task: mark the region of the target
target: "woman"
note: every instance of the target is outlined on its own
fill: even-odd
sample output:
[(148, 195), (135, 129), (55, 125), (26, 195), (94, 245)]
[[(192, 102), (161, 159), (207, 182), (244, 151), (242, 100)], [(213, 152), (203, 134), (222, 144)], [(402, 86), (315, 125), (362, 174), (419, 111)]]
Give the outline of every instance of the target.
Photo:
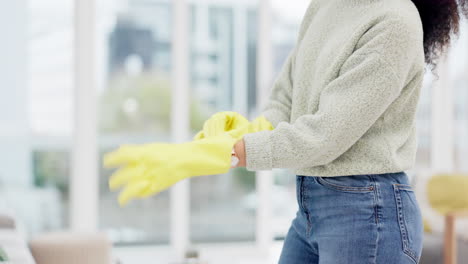
[(449, 45), (451, 33), (457, 33), (459, 26), (459, 8), (468, 17), (468, 1), (441, 0), (312, 0), (302, 23), (298, 40), (273, 88), (267, 105), (261, 117), (250, 124), (241, 116), (227, 112), (218, 113), (205, 123), (204, 129), (195, 142), (174, 145), (168, 144), (152, 144), (140, 146), (125, 146), (107, 156), (105, 162), (107, 166), (125, 166), (111, 178), (111, 188), (125, 186), (120, 202), (124, 203), (132, 198), (142, 198), (159, 192), (188, 177), (223, 173), (229, 170), (232, 146), (234, 157), (238, 159), (237, 167), (242, 166), (250, 170), (265, 170), (275, 168), (294, 169), (297, 179), (297, 194), (299, 210), (287, 235), (279, 264), (353, 264), (376, 263), (389, 264), (418, 263), (421, 254), (423, 229), (420, 211), (405, 171), (413, 166), (417, 147), (416, 140), (415, 114), (425, 71), (425, 61), (434, 68), (439, 54)]
[(284, 264), (320, 263), (345, 264), (379, 263), (386, 264), (418, 263), (421, 254), (423, 230), (421, 216), (415, 196), (404, 171), (413, 167), (416, 151), (415, 115), (424, 73), (425, 61), (434, 67), (438, 56), (450, 43), (450, 34), (459, 30), (459, 9), (468, 15), (468, 1), (443, 0), (313, 0), (302, 23), (298, 43), (288, 59), (272, 91), (269, 103), (263, 114), (273, 124), (274, 130), (248, 134), (234, 146), (241, 165), (252, 171), (275, 168), (294, 168), (297, 175), (297, 197), (300, 208), (287, 235), (279, 263)]

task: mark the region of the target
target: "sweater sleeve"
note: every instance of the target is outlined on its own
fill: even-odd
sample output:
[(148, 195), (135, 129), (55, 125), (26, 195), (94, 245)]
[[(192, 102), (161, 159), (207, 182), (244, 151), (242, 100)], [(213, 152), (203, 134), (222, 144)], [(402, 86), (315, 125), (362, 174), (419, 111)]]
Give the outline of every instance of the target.
[[(279, 123), (274, 130), (248, 134), (244, 136), (247, 170), (268, 170), (274, 168), (289, 168), (294, 169), (324, 165), (333, 161), (355, 144), (378, 119), (399, 95), (406, 83), (417, 52), (422, 44), (422, 40), (419, 35), (414, 33), (408, 25), (397, 21), (389, 21), (375, 26), (367, 31), (359, 41), (354, 52), (346, 59), (341, 67), (339, 76), (324, 87), (320, 95), (318, 109), (315, 113), (305, 114), (290, 124), (285, 122)], [(286, 100), (290, 104), (290, 96), (283, 95)]]
[(281, 122), (290, 122), (291, 106), (292, 101), (291, 97), (292, 89), (292, 82), (291, 75), (293, 70), (295, 51), (293, 50), (289, 55), (284, 65), (281, 70), (279, 75), (272, 88), (270, 94), (268, 101), (262, 112), (266, 119), (272, 123), (273, 127), (275, 127)]

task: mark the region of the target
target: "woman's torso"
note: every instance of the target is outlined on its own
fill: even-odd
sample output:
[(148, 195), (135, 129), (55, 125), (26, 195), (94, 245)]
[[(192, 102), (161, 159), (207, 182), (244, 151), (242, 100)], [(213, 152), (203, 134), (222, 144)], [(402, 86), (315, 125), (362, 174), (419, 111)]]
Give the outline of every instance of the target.
[[(415, 42), (420, 40), (421, 50), (414, 59), (400, 62), (391, 62), (410, 64), (411, 71), (409, 72), (400, 95), (370, 129), (347, 151), (336, 160), (326, 165), (296, 170), (295, 174), (325, 176), (331, 171), (337, 174), (348, 175), (364, 173), (360, 166), (360, 162), (366, 162), (361, 166), (367, 166), (368, 173), (403, 171), (413, 166), (417, 144), (416, 136), (415, 115), (424, 73), (424, 54), (422, 42), (422, 26), (420, 24), (418, 11), (410, 0), (396, 0), (392, 1), (374, 0), (313, 0), (307, 11), (305, 18), (301, 26), (298, 43), (296, 47), (297, 53), (292, 71), (293, 88), (291, 113), (290, 122), (292, 123), (298, 118), (306, 114), (314, 114), (319, 108), (321, 91), (327, 84), (340, 77), (340, 69), (350, 55), (355, 51), (366, 32), (373, 26), (396, 17), (406, 19), (413, 24), (421, 27), (415, 29)], [(375, 164), (376, 168), (369, 167), (369, 164)], [(320, 48), (309, 48), (312, 45)]]

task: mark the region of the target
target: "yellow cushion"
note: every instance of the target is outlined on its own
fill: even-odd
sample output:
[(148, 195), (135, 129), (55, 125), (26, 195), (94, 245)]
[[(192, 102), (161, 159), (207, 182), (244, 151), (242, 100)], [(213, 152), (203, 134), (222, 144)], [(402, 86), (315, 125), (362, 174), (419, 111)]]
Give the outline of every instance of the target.
[(423, 220), (424, 230), (425, 233), (432, 233), (432, 227), (427, 220), (427, 219), (424, 218)]
[(428, 234), (432, 233), (432, 228), (431, 223), (430, 225), (426, 218), (423, 219), (424, 229), (424, 233), (428, 233)]
[(456, 174), (442, 174), (435, 176), (429, 180), (427, 188), (428, 194), (428, 199), (431, 206), (438, 212), (442, 214), (446, 214), (450, 212), (455, 212), (464, 210), (468, 210), (468, 175)]

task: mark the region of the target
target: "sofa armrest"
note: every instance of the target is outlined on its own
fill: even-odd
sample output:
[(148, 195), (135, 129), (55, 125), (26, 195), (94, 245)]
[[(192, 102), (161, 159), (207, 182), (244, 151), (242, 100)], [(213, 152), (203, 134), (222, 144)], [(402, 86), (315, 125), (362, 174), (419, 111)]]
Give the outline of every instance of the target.
[(102, 234), (88, 234), (78, 233), (60, 232), (58, 233), (49, 233), (38, 236), (30, 241), (30, 245), (31, 251), (37, 264), (61, 264), (65, 263), (70, 264), (111, 264), (111, 248), (112, 246), (106, 235)]

